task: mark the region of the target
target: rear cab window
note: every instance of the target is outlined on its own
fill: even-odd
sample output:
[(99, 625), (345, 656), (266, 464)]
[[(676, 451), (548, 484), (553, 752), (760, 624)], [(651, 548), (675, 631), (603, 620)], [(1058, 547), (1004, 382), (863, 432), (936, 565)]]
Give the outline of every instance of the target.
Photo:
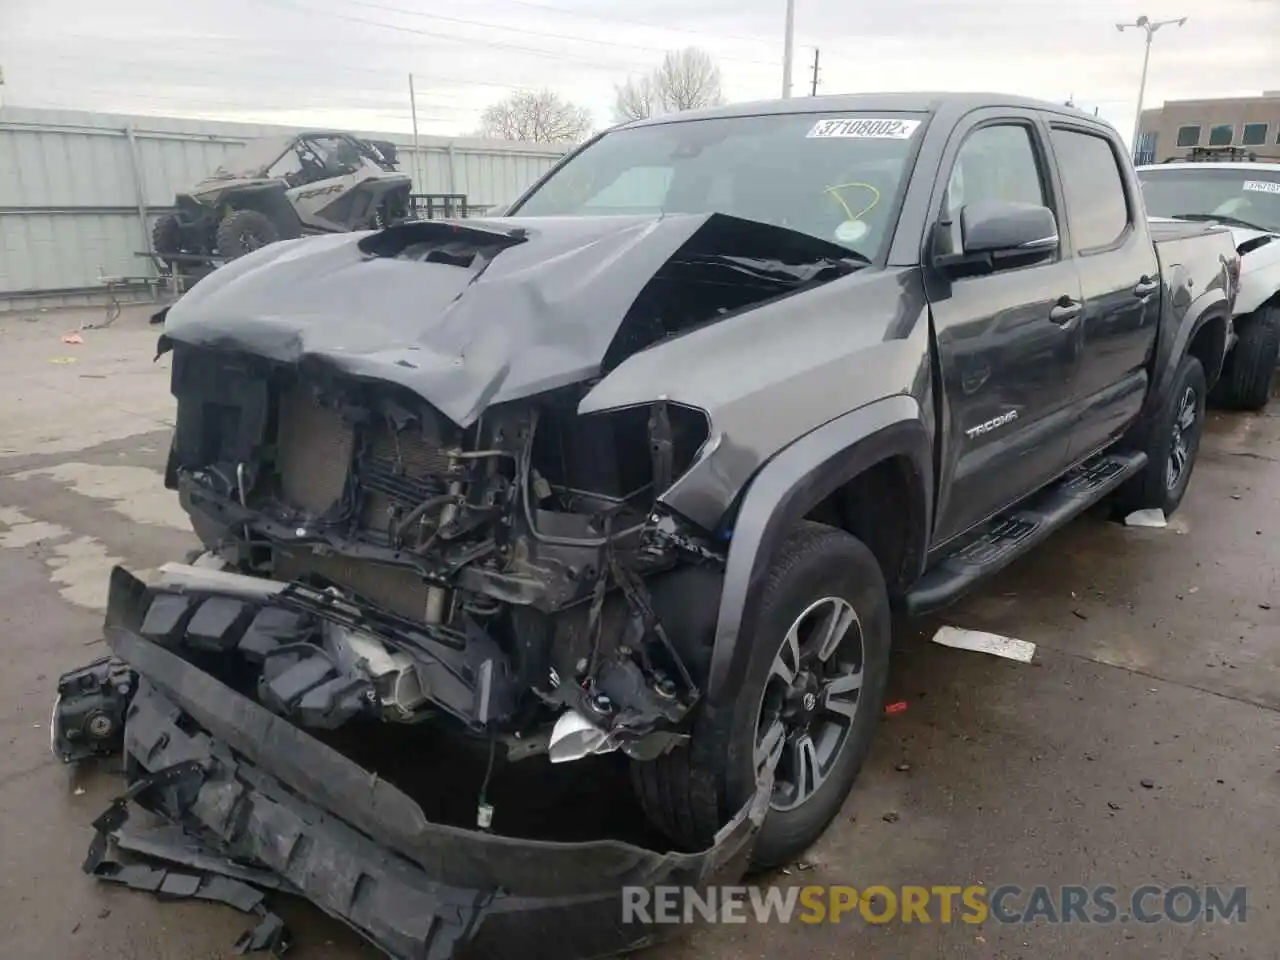
[(1119, 244), (1130, 227), (1132, 206), (1128, 199), (1119, 159), (1111, 140), (1105, 136), (1073, 128), (1055, 126), (1051, 130), (1051, 141), (1059, 168), (1069, 227), (1076, 250), (1082, 256), (1110, 249)]

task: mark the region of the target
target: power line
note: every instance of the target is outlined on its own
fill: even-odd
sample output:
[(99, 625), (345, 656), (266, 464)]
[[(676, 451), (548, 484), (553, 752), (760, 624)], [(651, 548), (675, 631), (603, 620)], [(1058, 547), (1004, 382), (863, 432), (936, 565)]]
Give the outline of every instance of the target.
[[(171, 68), (182, 71), (183, 75), (191, 75), (193, 68), (191, 62), (183, 58), (153, 59), (143, 62), (124, 59), (108, 61), (99, 56), (95, 60), (95, 65), (109, 66), (113, 70), (136, 67), (147, 71), (148, 83), (155, 84), (155, 71)], [(426, 74), (413, 69), (415, 78), (442, 85), (469, 87), (482, 87), (509, 90), (530, 91), (534, 88), (519, 84), (463, 78), (453, 75)], [(336, 71), (384, 77), (402, 78), (405, 71), (399, 68), (379, 68), (308, 59), (308, 65), (327, 71)], [(242, 57), (234, 66), (224, 62), (201, 64), (196, 68), (202, 77), (220, 71), (244, 80), (244, 65), (246, 60), (264, 61), (270, 66), (277, 66), (279, 59), (269, 53), (254, 57)], [(84, 57), (57, 53), (34, 53), (20, 49), (14, 56), (6, 56), (6, 62), (19, 62), (25, 59), (42, 67), (51, 61), (84, 66)], [(271, 76), (298, 78), (297, 70), (286, 67)], [(256, 77), (262, 68), (256, 64), (253, 68)], [(66, 33), (65, 37), (93, 38)]]
[(312, 15), (319, 13), (333, 18), (403, 33), (428, 37), (448, 42), (513, 50), (547, 58), (590, 65), (612, 70), (628, 66), (637, 69), (648, 69), (652, 64), (627, 63), (619, 61), (603, 61), (493, 40), (485, 40), (440, 33), (361, 17), (357, 17), (329, 10), (318, 10), (293, 3), (292, 0), (262, 0), (270, 5), (289, 7)]
[(620, 23), (646, 27), (654, 29), (718, 39), (731, 39), (756, 43), (762, 43), (777, 46), (780, 41), (770, 38), (724, 33), (714, 33), (686, 28), (678, 28), (649, 21), (566, 9), (528, 0), (500, 0), (500, 2), (557, 13), (567, 16), (593, 20), (609, 23)]
[[(664, 54), (669, 52), (669, 48), (648, 46), (632, 43), (625, 43), (511, 26), (447, 16), (431, 12), (418, 11), (361, 0), (347, 0), (350, 5), (410, 16), (429, 17), (430, 19), (490, 29), (504, 30), (529, 35), (635, 50), (642, 50)], [(775, 67), (776, 63), (772, 61), (736, 57), (716, 54), (716, 59), (720, 60)]]
[[(178, 103), (196, 110), (247, 113), (269, 111), (315, 112), (316, 108), (313, 103), (288, 102), (240, 102), (222, 97), (214, 101), (188, 96), (168, 96), (150, 93), (142, 94), (109, 90), (96, 92), (96, 96), (104, 100), (164, 104)], [(84, 93), (83, 89), (76, 89), (40, 86), (40, 94), (55, 95), (33, 98), (37, 100), (68, 102), (83, 101)], [(389, 102), (364, 101), (355, 103), (328, 100), (329, 106), (350, 112), (362, 112), (388, 115), (378, 109), (393, 105)], [(419, 120), (426, 122), (448, 124), (458, 124), (460, 117), (420, 116)], [(405, 108), (402, 115), (408, 119), (409, 111)]]

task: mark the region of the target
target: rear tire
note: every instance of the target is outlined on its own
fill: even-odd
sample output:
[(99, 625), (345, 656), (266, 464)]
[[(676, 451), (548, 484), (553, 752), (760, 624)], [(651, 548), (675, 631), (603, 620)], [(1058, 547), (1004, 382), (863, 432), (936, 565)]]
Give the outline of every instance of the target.
[(784, 542), (761, 584), (758, 616), (742, 636), (747, 658), (745, 675), (727, 703), (714, 709), (704, 706), (697, 717), (689, 745), (652, 761), (632, 763), (633, 782), (639, 802), (653, 824), (679, 845), (691, 850), (710, 846), (718, 829), (749, 800), (756, 788), (757, 764), (766, 755), (777, 757), (774, 797), (752, 854), (752, 868), (768, 868), (790, 862), (821, 836), (844, 802), (865, 760), (883, 705), (890, 650), (890, 607), (880, 566), (868, 548), (851, 535), (826, 525), (804, 522)]
[(216, 239), (219, 254), (226, 259), (234, 259), (280, 240), (279, 232), (276, 227), (266, 215), (256, 210), (245, 209), (230, 212), (218, 225)]
[(1143, 471), (1129, 481), (1116, 496), (1116, 504), (1125, 512), (1143, 509), (1161, 509), (1167, 517), (1178, 508), (1189, 484), (1201, 439), (1205, 415), (1206, 383), (1202, 365), (1196, 357), (1186, 354), (1180, 363), (1163, 404), (1153, 424), (1147, 448), (1148, 462)]
[(1249, 317), (1237, 319), (1238, 339), (1226, 360), (1222, 376), (1214, 391), (1213, 400), (1233, 409), (1255, 411), (1263, 409), (1269, 401), (1275, 370), (1280, 358), (1280, 307), (1264, 307)]
[(152, 249), (157, 256), (163, 259), (182, 252), (182, 229), (176, 217), (170, 214), (159, 216), (152, 227)]

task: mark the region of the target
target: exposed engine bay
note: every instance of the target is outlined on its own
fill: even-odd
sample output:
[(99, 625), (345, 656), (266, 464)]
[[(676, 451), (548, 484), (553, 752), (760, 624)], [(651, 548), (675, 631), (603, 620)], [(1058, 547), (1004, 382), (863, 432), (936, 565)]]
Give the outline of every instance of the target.
[[(548, 751), (555, 762), (620, 748), (636, 759), (650, 758), (683, 740), (682, 723), (700, 697), (717, 616), (725, 543), (661, 506), (657, 497), (690, 467), (709, 440), (712, 426), (703, 411), (665, 400), (584, 415), (577, 408), (596, 380), (634, 353), (743, 309), (853, 271), (824, 244), (771, 228), (714, 216), (703, 221), (642, 285), (588, 379), (484, 407), (475, 418), (448, 416), (405, 383), (357, 375), (324, 357), (304, 356), (295, 362), (214, 341), (161, 340), (173, 352), (172, 385), (179, 412), (165, 483), (177, 492), (209, 554), (197, 568), (173, 568), (142, 625), (143, 637), (223, 658), (205, 667), (299, 725), (332, 729), (361, 714), (400, 724), (439, 718), (462, 733), (504, 743), (511, 759)], [(524, 231), (409, 223), (361, 239), (365, 262), (389, 259), (410, 269), (459, 271), (477, 278), (527, 240)], [(782, 250), (786, 259), (760, 259), (763, 249)]]
[[(228, 630), (245, 621), (249, 630), (235, 640), (239, 653), (262, 664), (260, 699), (304, 725), (331, 727), (370, 709), (389, 722), (414, 722), (442, 712), (475, 732), (528, 732), (567, 707), (608, 732), (610, 740), (631, 749), (659, 728), (675, 726), (698, 698), (690, 667), (700, 641), (675, 614), (688, 590), (700, 593), (714, 616), (717, 554), (712, 545), (676, 537), (674, 520), (653, 514), (653, 494), (688, 464), (708, 435), (705, 417), (690, 409), (660, 402), (649, 408), (574, 419), (575, 391), (493, 411), (463, 431), (402, 389), (292, 371), (245, 356), (230, 358), (179, 345), (173, 362), (180, 416), (168, 474), (206, 544), (233, 572), (252, 577), (200, 602), (182, 593), (154, 605), (142, 633), (222, 648)], [(197, 577), (185, 586), (217, 589)]]

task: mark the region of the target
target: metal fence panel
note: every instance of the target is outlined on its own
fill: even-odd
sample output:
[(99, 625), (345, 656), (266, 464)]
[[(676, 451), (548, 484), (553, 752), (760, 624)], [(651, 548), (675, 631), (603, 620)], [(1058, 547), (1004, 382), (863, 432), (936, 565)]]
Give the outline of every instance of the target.
[[(0, 311), (101, 300), (100, 276), (152, 276), (155, 271), (144, 254), (154, 217), (173, 205), (174, 194), (201, 180), (250, 138), (299, 132), (296, 128), (236, 123), (10, 107), (0, 109)], [(361, 133), (397, 144), (400, 169), (413, 177), (415, 193), (467, 193), (469, 208), (507, 203), (554, 164), (564, 152), (560, 146), (420, 136), (417, 156), (405, 134)]]

